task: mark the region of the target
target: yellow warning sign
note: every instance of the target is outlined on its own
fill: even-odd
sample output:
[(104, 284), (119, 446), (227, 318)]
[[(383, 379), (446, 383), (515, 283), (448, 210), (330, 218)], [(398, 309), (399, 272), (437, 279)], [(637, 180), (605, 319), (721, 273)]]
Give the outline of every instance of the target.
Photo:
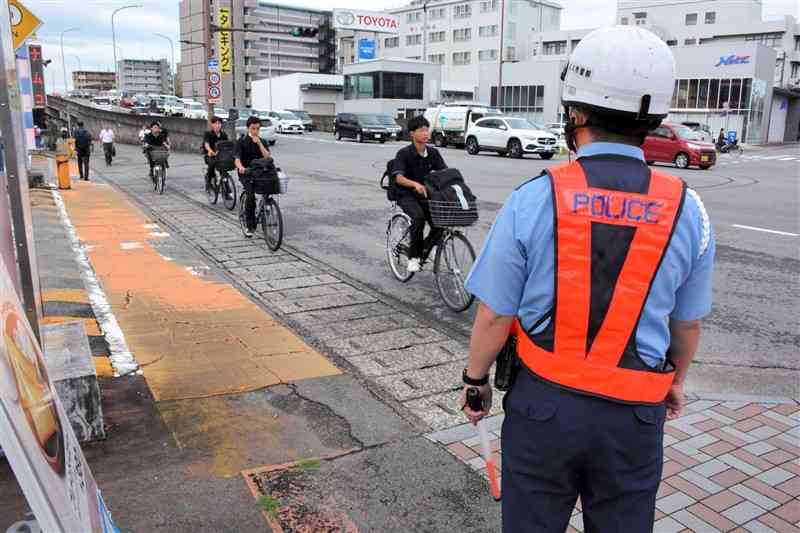
[[(220, 70), (224, 73), (230, 73), (232, 70), (232, 45), (231, 32), (223, 31), (218, 32), (220, 56)], [(220, 7), (218, 13), (219, 26), (222, 28), (231, 28), (231, 23), (230, 10), (224, 7)]]
[(9, 9), (13, 46), (14, 50), (20, 47), (28, 37), (30, 37), (41, 25), (43, 22), (34, 15), (18, 0), (9, 0)]

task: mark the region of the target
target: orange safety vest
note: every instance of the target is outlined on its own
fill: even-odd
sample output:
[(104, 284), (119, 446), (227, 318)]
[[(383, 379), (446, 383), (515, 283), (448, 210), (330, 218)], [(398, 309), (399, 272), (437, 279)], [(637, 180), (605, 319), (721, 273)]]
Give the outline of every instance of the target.
[[(529, 370), (542, 379), (578, 392), (623, 402), (638, 404), (657, 404), (665, 399), (674, 377), (674, 366), (669, 359), (666, 370), (649, 368), (639, 357), (635, 347), (635, 335), (639, 320), (653, 281), (669, 243), (684, 200), (685, 184), (678, 178), (652, 170), (647, 195), (590, 187), (579, 162), (574, 162), (549, 169), (554, 201), (555, 219), (555, 296), (550, 324), (542, 332), (529, 336), (516, 320), (511, 333), (517, 337), (517, 353)], [(605, 290), (613, 291), (601, 322), (594, 324), (595, 337), (589, 344), (590, 310), (592, 294), (592, 225), (600, 223), (634, 228), (627, 255), (616, 280), (603, 280)]]

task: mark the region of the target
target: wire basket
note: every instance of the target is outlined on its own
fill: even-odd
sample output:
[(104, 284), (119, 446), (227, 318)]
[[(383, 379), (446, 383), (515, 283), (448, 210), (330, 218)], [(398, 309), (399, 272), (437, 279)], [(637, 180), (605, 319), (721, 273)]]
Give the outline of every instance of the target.
[(476, 201), (469, 201), (466, 210), (460, 202), (438, 201), (429, 201), (428, 204), (431, 216), (433, 226), (440, 227), (463, 227), (475, 225), (479, 217), (478, 212)]
[(286, 174), (281, 171), (278, 171), (279, 187), (279, 194), (286, 194), (288, 191), (289, 178)]
[(166, 163), (169, 157), (169, 150), (165, 149), (157, 148), (151, 148), (150, 153), (151, 161), (155, 164)]

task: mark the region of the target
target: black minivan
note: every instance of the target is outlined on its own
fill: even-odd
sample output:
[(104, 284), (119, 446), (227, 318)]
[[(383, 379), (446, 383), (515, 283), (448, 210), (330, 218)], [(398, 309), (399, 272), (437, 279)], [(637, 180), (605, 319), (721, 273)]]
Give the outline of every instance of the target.
[(383, 144), (388, 140), (398, 139), (400, 128), (395, 124), (394, 126), (387, 124), (385, 119), (378, 115), (374, 114), (350, 113), (338, 113), (335, 119), (334, 126), (334, 135), (337, 140), (344, 138), (353, 138), (359, 143), (367, 141), (378, 141)]

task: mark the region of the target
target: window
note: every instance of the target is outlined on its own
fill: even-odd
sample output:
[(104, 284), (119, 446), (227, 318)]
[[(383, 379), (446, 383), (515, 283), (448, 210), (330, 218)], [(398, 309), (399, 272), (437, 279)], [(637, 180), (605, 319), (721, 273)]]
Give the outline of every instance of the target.
[(745, 41), (757, 42), (769, 47), (776, 48), (781, 46), (781, 42), (783, 37), (783, 32), (776, 32), (772, 33), (755, 34), (745, 35)]
[(677, 46), (677, 40), (667, 40), (666, 43), (669, 46)]
[(486, 1), (480, 1), (480, 12), (483, 13), (493, 12), (498, 10), (498, 0), (490, 0)]
[(394, 37), (390, 38), (386, 38), (384, 41), (384, 47), (387, 48), (397, 48), (399, 45), (399, 37)]
[(629, 24), (629, 20), (628, 17), (622, 17), (620, 21), (620, 24), (623, 25), (627, 25)]
[(407, 35), (406, 38), (406, 46), (409, 46), (420, 45), (422, 41), (422, 35), (420, 34), (415, 34), (413, 35)]
[(442, 7), (436, 7), (438, 8), (428, 10), (428, 20), (441, 20), (447, 15), (447, 11)]
[(566, 54), (567, 50), (567, 41), (552, 41), (550, 42), (543, 42), (543, 55), (561, 55)]
[(488, 50), (480, 50), (478, 57), (480, 62), (486, 62), (497, 61), (497, 49), (490, 49)]
[(345, 76), (344, 85), (345, 100), (378, 98), (391, 99), (412, 99), (421, 100), (423, 95), (423, 74), (392, 72), (375, 72)]
[(453, 42), (467, 42), (471, 40), (471, 28), (465, 28), (453, 30)]
[(446, 32), (444, 31), (439, 31), (437, 32), (431, 32), (429, 36), (431, 44), (432, 43), (445, 42), (446, 38)]
[(799, 74), (800, 74), (800, 63), (796, 62), (792, 62), (791, 65), (791, 69), (790, 78), (795, 79), (797, 79)]
[(493, 37), (497, 36), (498, 32), (498, 25), (491, 25), (487, 26), (479, 26), (479, 37)]
[(504, 61), (516, 61), (516, 48), (513, 46), (510, 46), (506, 47), (505, 52)]
[(453, 55), (453, 65), (467, 65), (471, 63), (471, 52), (454, 52)]
[(462, 5), (457, 5), (453, 7), (454, 18), (461, 19), (466, 18), (470, 18), (472, 13), (471, 6), (470, 4), (460, 4)]
[(705, 12), (705, 24), (715, 24), (716, 20), (716, 12)]
[[(535, 113), (543, 113), (544, 107), (544, 86), (540, 85), (533, 86), (504, 86), (500, 108), (502, 112), (525, 116), (529, 116)], [(491, 106), (497, 106), (497, 86), (492, 86), (490, 101)], [(497, 123), (502, 123), (498, 119)]]
[(635, 24), (638, 25), (645, 25), (647, 21), (647, 13), (645, 12), (635, 12), (637, 13), (633, 13), (634, 17)]
[(688, 100), (686, 106), (688, 108), (697, 108), (697, 99), (699, 83), (699, 80), (693, 79), (689, 81), (689, 85)]
[(439, 64), (445, 64), (445, 54), (432, 54), (428, 56), (428, 60), (430, 63)]
[(795, 36), (794, 39), (795, 43), (794, 46), (794, 50), (796, 51), (800, 51), (800, 36)]
[(690, 38), (692, 39), (685, 39), (683, 44), (688, 46), (691, 45), (695, 45), (697, 44), (697, 40), (694, 38)]
[(571, 42), (571, 49), (573, 50), (577, 47), (580, 42), (580, 39), (573, 39)]
[(698, 14), (696, 13), (692, 13), (690, 14), (686, 14), (685, 17), (685, 25), (690, 26), (697, 25), (698, 18)]
[(422, 14), (419, 10), (415, 12), (407, 13), (406, 16), (406, 23), (413, 24), (413, 23), (417, 23), (422, 21)]

